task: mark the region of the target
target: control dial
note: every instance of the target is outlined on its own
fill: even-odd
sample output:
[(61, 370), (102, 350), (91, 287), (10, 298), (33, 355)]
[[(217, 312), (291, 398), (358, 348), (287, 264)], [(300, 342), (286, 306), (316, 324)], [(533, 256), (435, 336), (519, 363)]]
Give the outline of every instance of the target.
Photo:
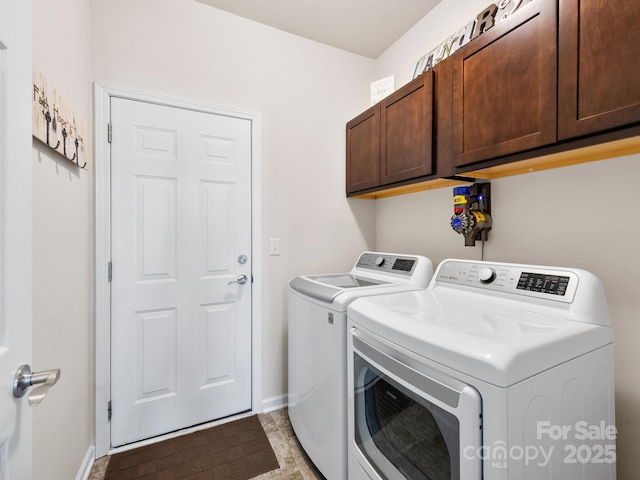
[(385, 261), (384, 257), (380, 256), (377, 256), (374, 261), (375, 265), (379, 267), (382, 266)]
[(477, 278), (481, 283), (486, 284), (490, 283), (494, 281), (496, 277), (496, 271), (490, 268), (486, 267), (485, 268), (481, 268), (478, 272)]

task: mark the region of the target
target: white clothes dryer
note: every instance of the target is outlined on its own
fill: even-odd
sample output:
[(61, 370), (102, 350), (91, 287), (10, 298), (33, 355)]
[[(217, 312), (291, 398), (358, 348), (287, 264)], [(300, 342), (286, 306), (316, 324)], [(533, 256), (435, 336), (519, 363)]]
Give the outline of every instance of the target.
[(536, 479), (575, 480), (615, 480), (614, 370), (613, 338), (603, 286), (593, 274), (577, 269), (455, 260), (446, 260), (439, 266), (426, 290), (358, 299), (348, 306), (348, 458), (350, 480), (408, 479), (469, 480), (513, 480)]
[(288, 296), (288, 373), (288, 413), (294, 431), (303, 448), (315, 465), (328, 480), (347, 480), (347, 392), (346, 354), (347, 346), (346, 313), (348, 305), (357, 298), (426, 288), (433, 274), (432, 262), (424, 256), (371, 252), (363, 252), (349, 273), (306, 275), (297, 277), (290, 281)]

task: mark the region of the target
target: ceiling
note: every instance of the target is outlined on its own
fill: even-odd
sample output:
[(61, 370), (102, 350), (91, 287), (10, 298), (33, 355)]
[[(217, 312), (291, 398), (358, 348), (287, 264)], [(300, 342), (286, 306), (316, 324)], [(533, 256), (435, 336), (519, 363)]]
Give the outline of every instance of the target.
[(202, 3), (309, 39), (375, 59), (438, 4), (441, 0), (244, 0), (196, 0)]

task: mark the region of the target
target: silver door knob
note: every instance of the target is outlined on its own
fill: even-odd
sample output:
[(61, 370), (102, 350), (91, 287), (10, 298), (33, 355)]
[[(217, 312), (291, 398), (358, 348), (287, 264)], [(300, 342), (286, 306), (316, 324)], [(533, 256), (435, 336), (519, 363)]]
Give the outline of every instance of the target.
[(13, 391), (14, 397), (19, 398), (25, 395), (28, 388), (32, 386), (38, 386), (31, 393), (28, 398), (29, 405), (34, 406), (39, 404), (47, 394), (50, 388), (57, 382), (60, 377), (60, 369), (56, 369), (37, 372), (32, 373), (29, 365), (23, 365), (18, 368), (14, 377), (13, 386)]
[(227, 284), (230, 285), (234, 283), (237, 283), (241, 285), (247, 283), (248, 279), (247, 275), (243, 274), (237, 277), (237, 280), (228, 282), (230, 283)]

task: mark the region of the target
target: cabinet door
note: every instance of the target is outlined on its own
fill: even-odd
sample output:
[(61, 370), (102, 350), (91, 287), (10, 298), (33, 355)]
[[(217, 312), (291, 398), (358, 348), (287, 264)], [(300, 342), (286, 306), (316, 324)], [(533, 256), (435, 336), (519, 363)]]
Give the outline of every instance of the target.
[(380, 182), (380, 105), (378, 104), (346, 123), (346, 188), (347, 194), (379, 186)]
[(640, 122), (640, 62), (638, 44), (640, 36), (640, 2), (636, 0), (560, 0), (559, 45), (559, 111), (558, 135), (561, 140)]
[(433, 113), (433, 72), (429, 71), (412, 81), (381, 101), (381, 184), (385, 185), (420, 177), (433, 173), (433, 156), (432, 147), (433, 127), (432, 123)]
[(556, 38), (557, 5), (556, 0), (534, 0), (500, 24), (491, 28), (453, 55), (454, 155), (456, 165), (460, 166), (519, 152), (556, 142), (557, 104), (557, 42)]
[(453, 80), (452, 57), (450, 56), (441, 61), (433, 68), (434, 82), (434, 129), (435, 155), (434, 164), (437, 176), (441, 178), (453, 176), (455, 173), (455, 168), (453, 155)]

